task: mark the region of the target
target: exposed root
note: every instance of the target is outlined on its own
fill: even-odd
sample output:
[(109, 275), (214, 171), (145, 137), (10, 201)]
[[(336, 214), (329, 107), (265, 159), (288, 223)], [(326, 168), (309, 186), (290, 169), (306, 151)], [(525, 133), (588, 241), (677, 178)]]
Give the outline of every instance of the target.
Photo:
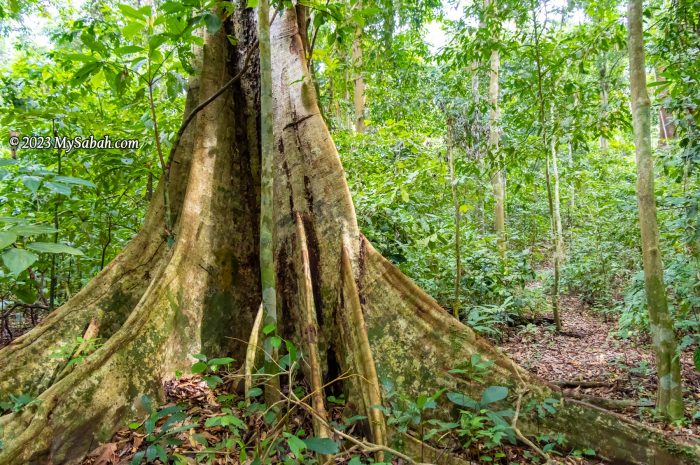
[[(354, 358), (354, 365), (360, 377), (359, 387), (364, 401), (365, 412), (369, 419), (372, 436), (374, 442), (381, 445), (387, 443), (386, 425), (383, 413), (375, 407), (382, 404), (380, 385), (372, 352), (367, 335), (367, 330), (356, 284), (347, 248), (343, 246), (341, 261), (343, 284), (343, 299), (346, 309), (340, 312), (345, 321), (343, 325), (349, 333), (350, 350)], [(378, 456), (378, 462), (384, 459)]]
[(580, 393), (572, 390), (564, 390), (564, 397), (575, 399), (609, 410), (624, 410), (633, 407), (655, 407), (655, 401), (644, 401), (636, 399), (612, 399)]
[(319, 331), (316, 315), (311, 277), (309, 254), (306, 234), (300, 214), (297, 212), (295, 216), (298, 244), (303, 272), (303, 279), (299, 287), (300, 307), (303, 314), (302, 318), (304, 341), (307, 349), (309, 381), (312, 389), (312, 404), (318, 417), (325, 421), (318, 421), (314, 415), (314, 429), (317, 437), (329, 437), (329, 431), (327, 427), (328, 419), (324, 398), (322, 384), (322, 370), (317, 339)]
[(523, 397), (527, 392), (527, 389), (522, 388), (518, 390), (518, 397), (515, 406), (514, 415), (511, 422), (511, 427), (517, 438), (544, 458), (545, 462), (549, 465), (554, 463), (546, 453), (540, 448), (526, 437), (518, 427), (518, 421), (521, 409), (521, 405)]
[(253, 371), (256, 365), (256, 358), (258, 351), (259, 340), (263, 316), (263, 307), (261, 303), (252, 328), (246, 351), (244, 370), (244, 390), (246, 399), (248, 399), (248, 394), (253, 385)]

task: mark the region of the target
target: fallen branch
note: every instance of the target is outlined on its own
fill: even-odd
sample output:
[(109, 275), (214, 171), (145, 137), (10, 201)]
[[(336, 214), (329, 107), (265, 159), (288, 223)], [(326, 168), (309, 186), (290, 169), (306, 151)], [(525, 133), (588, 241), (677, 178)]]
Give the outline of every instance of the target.
[(522, 397), (528, 392), (524, 381), (515, 363), (511, 359), (511, 363), (513, 370), (517, 376), (519, 385), (518, 388), (518, 396), (513, 417), (511, 421), (511, 427), (517, 438), (535, 451), (544, 458), (546, 464), (548, 465), (553, 463), (547, 453), (546, 453), (524, 435), (517, 425), (521, 409)]
[(589, 388), (610, 387), (616, 383), (614, 382), (598, 380), (600, 381), (593, 381), (565, 380), (563, 381), (556, 381), (552, 383), (557, 386), (563, 388)]
[(518, 398), (516, 402), (515, 411), (514, 415), (511, 422), (511, 427), (515, 434), (518, 439), (534, 450), (545, 459), (545, 463), (549, 465), (554, 463), (545, 452), (525, 436), (517, 426), (517, 424), (521, 408), (522, 398), (527, 393), (526, 389), (518, 388)]
[(563, 391), (564, 397), (576, 399), (608, 410), (623, 410), (632, 407), (653, 407), (656, 403), (650, 400), (646, 401), (631, 399), (609, 399), (602, 397), (583, 394), (569, 389)]
[(364, 451), (368, 453), (386, 452), (399, 458), (412, 465), (430, 465), (419, 462), (417, 462), (410, 457), (390, 447), (365, 441), (362, 441), (339, 430), (331, 427), (316, 411), (316, 410), (305, 403), (298, 400), (294, 394), (290, 392), (290, 397), (292, 402), (300, 406), (311, 413), (318, 421), (326, 423), (326, 427), (330, 429), (334, 434), (350, 442), (359, 447)]

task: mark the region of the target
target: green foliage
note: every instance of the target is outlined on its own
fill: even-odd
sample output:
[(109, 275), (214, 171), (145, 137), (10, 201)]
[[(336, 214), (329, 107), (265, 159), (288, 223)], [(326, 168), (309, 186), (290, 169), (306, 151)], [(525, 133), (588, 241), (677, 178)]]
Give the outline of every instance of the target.
[(229, 357), (209, 359), (203, 354), (196, 354), (191, 356), (199, 361), (194, 363), (191, 368), (191, 372), (194, 374), (201, 374), (204, 380), (211, 389), (214, 389), (224, 381), (217, 373), (221, 368), (228, 369), (229, 367), (235, 360)]
[[(130, 465), (137, 465), (143, 463), (155, 463), (157, 459), (164, 464), (170, 463), (166, 450), (168, 446), (178, 446), (183, 441), (175, 436), (196, 426), (196, 424), (186, 424), (187, 416), (182, 405), (170, 405), (160, 409), (156, 408), (150, 398), (146, 396), (141, 396), (140, 403), (146, 411), (151, 411), (144, 420), (133, 422), (128, 425), (130, 429), (142, 432), (146, 435), (144, 441), (147, 445), (144, 451), (135, 452)], [(187, 463), (183, 457), (175, 457), (174, 464)]]
[(77, 336), (72, 343), (62, 345), (54, 349), (50, 356), (52, 358), (63, 360), (65, 362), (64, 369), (66, 369), (83, 362), (89, 355), (93, 353), (103, 345), (103, 340), (100, 338), (93, 338), (85, 339), (81, 336)]
[(35, 399), (27, 394), (21, 394), (17, 395), (9, 394), (9, 401), (4, 402), (0, 402), (0, 414), (3, 414), (11, 412), (18, 412), (22, 411), (25, 407), (32, 403)]

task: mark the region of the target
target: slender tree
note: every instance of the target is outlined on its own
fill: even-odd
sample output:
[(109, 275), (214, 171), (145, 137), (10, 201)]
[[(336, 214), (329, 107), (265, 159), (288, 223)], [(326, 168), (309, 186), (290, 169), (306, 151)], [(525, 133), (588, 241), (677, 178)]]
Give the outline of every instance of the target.
[(454, 211), (455, 241), (454, 240), (456, 263), (454, 285), (453, 310), (453, 315), (458, 319), (460, 308), (461, 278), (462, 273), (461, 264), (461, 231), (460, 229), (461, 215), (459, 198), (457, 190), (457, 180), (455, 168), (453, 128), (453, 122), (452, 118), (448, 116), (447, 121), (447, 150), (450, 180), (452, 198)]
[[(609, 99), (609, 87), (607, 65), (607, 54), (603, 52), (600, 59), (601, 61), (599, 68), (600, 99), (601, 103), (601, 112), (603, 117), (605, 117), (608, 111)], [(600, 135), (599, 144), (600, 151), (607, 154), (609, 143), (606, 134)]]
[[(364, 79), (362, 74), (363, 62), (363, 53), (362, 44), (364, 28), (360, 19), (355, 24), (355, 30), (352, 45), (352, 60), (354, 72), (353, 83), (353, 95), (355, 119), (355, 130), (359, 133), (365, 133), (365, 120), (364, 116), (365, 108), (365, 88)], [(358, 0), (355, 6), (360, 12), (363, 7), (362, 0)], [(360, 18), (362, 15), (355, 15)]]
[[(274, 156), (273, 137), (273, 128), (274, 124), (272, 92), (272, 77), (269, 6), (268, 0), (259, 0), (258, 9), (258, 44), (260, 60), (260, 140), (261, 162), (260, 227), (259, 246), (263, 320), (266, 327), (276, 328), (278, 323), (276, 296), (276, 286), (273, 245), (273, 187), (274, 183), (273, 160)], [(270, 405), (274, 405), (275, 401), (279, 398), (279, 377), (272, 377), (266, 389), (266, 399)], [(275, 347), (269, 344), (265, 348), (266, 370), (274, 370), (277, 352)]]
[(628, 5), (629, 53), (631, 98), (637, 170), (637, 182), (636, 187), (639, 213), (645, 290), (651, 331), (656, 358), (657, 374), (658, 378), (656, 407), (658, 412), (669, 419), (678, 419), (684, 415), (679, 355), (673, 324), (668, 308), (658, 230), (654, 186), (654, 173), (651, 143), (650, 102), (647, 89), (643, 33), (642, 0), (630, 0)]
[[(544, 72), (540, 36), (544, 28), (539, 28), (536, 10), (533, 6), (532, 14), (535, 60), (537, 76), (537, 96), (539, 111), (539, 121), (545, 161), (545, 175), (549, 210), (552, 232), (553, 248), (554, 282), (552, 288), (552, 309), (557, 331), (561, 331), (562, 327), (559, 305), (559, 249), (561, 225), (557, 225), (555, 209), (555, 200), (550, 172), (552, 161), (556, 162), (556, 142), (553, 129), (547, 126), (544, 91)], [(550, 124), (554, 123), (550, 120)]]
[[(489, 87), (488, 91), (489, 105), (489, 128), (488, 147), (489, 153), (494, 161), (494, 168), (490, 178), (495, 202), (494, 211), (494, 222), (500, 259), (505, 262), (507, 247), (505, 225), (505, 176), (502, 155), (499, 149), (500, 137), (499, 77), (500, 65), (500, 52), (495, 44), (490, 54), (489, 67)], [(496, 0), (486, 0), (485, 5), (488, 14), (497, 15), (497, 7)]]
[(557, 143), (556, 138), (553, 133), (550, 137), (551, 151), (551, 157), (547, 159), (546, 168), (546, 180), (548, 192), (549, 210), (552, 228), (553, 248), (553, 267), (552, 306), (557, 332), (562, 330), (561, 316), (559, 300), (560, 274), (561, 265), (563, 258), (563, 239), (560, 209), (559, 176), (557, 154)]

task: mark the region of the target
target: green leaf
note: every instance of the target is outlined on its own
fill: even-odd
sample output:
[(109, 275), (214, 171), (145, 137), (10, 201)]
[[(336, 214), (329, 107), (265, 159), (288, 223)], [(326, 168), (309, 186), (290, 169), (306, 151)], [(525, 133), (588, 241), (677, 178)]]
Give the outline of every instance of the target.
[(40, 242), (34, 242), (27, 245), (27, 248), (38, 252), (47, 253), (57, 253), (55, 254), (64, 253), (80, 256), (84, 255), (82, 251), (62, 243)]
[(21, 179), (23, 184), (33, 193), (37, 192), (41, 183), (41, 178), (37, 176), (22, 176)]
[(204, 14), (204, 21), (207, 27), (207, 31), (211, 34), (218, 32), (222, 25), (221, 19), (217, 15), (210, 13)]
[(308, 449), (314, 452), (325, 455), (336, 454), (339, 452), (339, 448), (337, 444), (332, 440), (328, 438), (319, 438), (313, 437), (302, 440)]
[(143, 25), (137, 22), (130, 22), (120, 30), (124, 37), (129, 40), (133, 38), (141, 32), (144, 27)]
[(275, 325), (273, 324), (268, 324), (262, 330), (264, 335), (268, 335), (273, 332), (274, 332), (275, 328)]
[(455, 392), (448, 392), (447, 397), (451, 402), (461, 407), (466, 407), (474, 410), (478, 410), (478, 404), (472, 399), (468, 396), (464, 394)]
[(259, 0), (248, 0), (247, 3), (247, 8), (255, 8), (258, 6)]
[(0, 166), (5, 166), (17, 164), (17, 160), (10, 158), (0, 158)]
[(67, 184), (72, 184), (95, 188), (95, 184), (90, 181), (84, 179), (66, 176), (55, 176), (52, 180)]
[(138, 10), (131, 6), (127, 4), (118, 4), (117, 6), (118, 8), (124, 16), (130, 17), (134, 19), (140, 20), (144, 20), (148, 15), (144, 9), (140, 9)]
[(287, 438), (287, 442), (290, 449), (297, 459), (301, 459), (303, 452), (307, 447), (305, 443), (299, 438), (295, 435), (288, 433), (284, 433), (285, 437)]
[(508, 394), (508, 388), (503, 386), (490, 386), (486, 388), (482, 394), (481, 404), (486, 405), (502, 400), (506, 398)]
[(123, 55), (135, 53), (139, 53), (144, 51), (144, 48), (139, 46), (133, 45), (127, 45), (129, 46), (120, 47), (116, 49), (115, 50), (116, 53), (121, 56)]
[(145, 451), (138, 451), (133, 457), (131, 463), (130, 461), (130, 465), (136, 465), (140, 464), (143, 459), (145, 455)]
[(150, 445), (149, 445), (146, 451), (146, 458), (147, 462), (153, 462), (156, 458), (158, 455), (157, 445), (152, 444)]
[(29, 267), (38, 259), (38, 256), (23, 249), (11, 248), (4, 253), (2, 257), (5, 265), (8, 268), (12, 275), (16, 276)]
[(208, 365), (212, 367), (215, 366), (227, 365), (236, 361), (232, 358), (228, 357), (223, 357), (225, 358), (218, 358), (212, 359), (208, 361)]
[(0, 231), (0, 249), (3, 249), (12, 244), (17, 240), (17, 235), (10, 232), (4, 231)]
[(697, 347), (694, 352), (693, 357), (694, 364), (697, 371), (700, 372), (700, 347)]
[(71, 192), (70, 186), (60, 183), (49, 181), (43, 183), (48, 189), (56, 193), (61, 194), (66, 196), (70, 196)]
[(199, 361), (192, 365), (191, 370), (192, 373), (195, 374), (203, 373), (208, 367), (207, 363)]
[(262, 389), (257, 387), (252, 387), (248, 392), (247, 397), (255, 397), (259, 396), (263, 393)]
[(33, 287), (26, 286), (16, 288), (13, 292), (16, 297), (23, 302), (29, 304), (35, 303), (38, 297), (37, 292)]
[(94, 62), (90, 62), (86, 64), (77, 71), (74, 75), (70, 83), (75, 86), (78, 86), (82, 84), (90, 77), (94, 74), (97, 73), (102, 66), (102, 62)]
[(296, 361), (297, 359), (297, 351), (295, 346), (292, 341), (285, 340), (285, 345), (289, 356), (290, 362), (290, 364)]
[(40, 225), (16, 225), (7, 231), (15, 234), (19, 236), (32, 236), (39, 235), (56, 233), (58, 231), (56, 229), (50, 226)]

